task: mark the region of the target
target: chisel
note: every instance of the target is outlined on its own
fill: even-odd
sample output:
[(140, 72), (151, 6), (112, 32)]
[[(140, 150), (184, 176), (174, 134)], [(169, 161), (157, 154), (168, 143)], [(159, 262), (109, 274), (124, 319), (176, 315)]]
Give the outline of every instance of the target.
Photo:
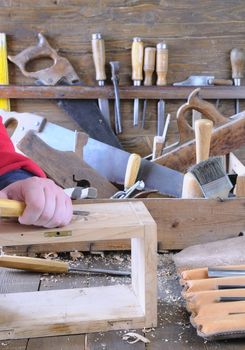
[[(243, 50), (242, 49), (234, 48), (233, 48), (230, 53), (230, 57), (232, 70), (232, 76), (234, 83), (235, 86), (240, 86), (241, 84), (241, 78), (245, 77), (244, 76), (245, 60), (245, 54)], [(236, 114), (240, 112), (240, 103), (238, 99), (235, 102), (235, 112)]]
[[(96, 80), (98, 81), (98, 85), (100, 86), (104, 86), (105, 84), (106, 77), (105, 68), (105, 48), (104, 41), (101, 34), (99, 33), (94, 33), (96, 34), (92, 34), (92, 43), (93, 59), (95, 67), (96, 73)], [(110, 116), (109, 106), (109, 102), (108, 99), (99, 98), (98, 101), (100, 110), (108, 124), (111, 125)]]
[[(140, 86), (143, 79), (143, 56), (144, 46), (143, 42), (140, 37), (136, 37), (133, 39), (131, 55), (132, 67), (132, 78), (134, 86)], [(139, 99), (137, 98), (135, 99), (134, 100), (134, 104), (133, 125), (137, 127), (139, 120)]]
[[(166, 42), (162, 42), (157, 44), (156, 63), (157, 82), (156, 83), (157, 86), (164, 86), (167, 84), (166, 79), (167, 72), (168, 66), (168, 50)], [(158, 101), (157, 114), (157, 136), (161, 136), (163, 133), (165, 117), (165, 103), (162, 99)]]
[[(156, 52), (156, 48), (152, 47), (146, 47), (144, 51), (144, 72), (145, 76), (144, 81), (144, 86), (151, 86), (152, 84), (152, 76), (155, 69)], [(145, 98), (143, 107), (142, 124), (142, 128), (144, 128), (145, 124), (146, 113), (147, 105), (147, 98), (146, 100)]]
[(20, 256), (16, 256), (0, 255), (0, 267), (10, 268), (30, 271), (42, 273), (59, 273), (80, 272), (84, 273), (87, 272), (92, 273), (96, 273), (121, 276), (130, 276), (130, 271), (125, 271), (106, 269), (91, 268), (75, 267), (71, 266), (68, 262), (59, 261), (48, 259), (35, 258)]

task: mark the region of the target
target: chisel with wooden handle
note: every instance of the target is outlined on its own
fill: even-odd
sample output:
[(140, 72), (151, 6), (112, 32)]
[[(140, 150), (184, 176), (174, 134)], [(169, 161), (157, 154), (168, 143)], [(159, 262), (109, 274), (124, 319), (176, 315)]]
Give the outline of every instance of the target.
[[(245, 54), (244, 50), (236, 48), (233, 48), (230, 53), (230, 57), (232, 70), (232, 76), (234, 83), (235, 86), (240, 86), (241, 84), (241, 78), (245, 77), (244, 76), (245, 62)], [(240, 104), (238, 98), (235, 102), (235, 112), (236, 114), (240, 112)]]
[[(22, 215), (24, 211), (26, 206), (24, 202), (19, 201), (10, 199), (7, 199), (3, 198), (5, 199), (0, 199), (0, 218), (14, 217), (18, 217)], [(77, 215), (86, 216), (88, 215), (88, 212), (85, 211), (75, 210), (73, 211), (73, 215)]]
[[(156, 53), (156, 48), (152, 47), (146, 47), (144, 51), (144, 72), (145, 76), (144, 81), (144, 86), (151, 86), (152, 84), (152, 79), (153, 73), (155, 69)], [(144, 102), (143, 107), (142, 124), (142, 128), (146, 127), (145, 126), (146, 113), (147, 105), (147, 99), (145, 99)]]
[[(168, 67), (168, 50), (166, 42), (162, 42), (157, 44), (156, 59), (156, 66), (157, 80), (156, 85), (159, 86), (165, 86), (167, 83), (166, 79)], [(161, 99), (161, 100), (158, 101), (157, 122), (157, 136), (161, 136), (163, 133), (164, 126), (165, 120), (165, 101)]]
[(78, 267), (73, 267), (67, 262), (53, 260), (49, 259), (32, 258), (30, 257), (16, 256), (0, 255), (0, 267), (10, 268), (30, 271), (42, 273), (61, 273), (78, 272), (87, 273), (85, 272), (122, 276), (130, 276), (130, 272), (128, 271), (113, 270), (107, 269), (88, 268)]
[[(105, 84), (106, 77), (105, 68), (105, 48), (104, 41), (101, 34), (100, 33), (96, 33), (92, 35), (92, 43), (93, 59), (96, 72), (96, 80), (98, 81), (98, 85), (100, 86), (104, 86)], [(108, 124), (109, 125), (111, 126), (109, 107), (109, 103), (108, 99), (104, 99), (100, 98), (98, 101), (100, 110)]]
[[(131, 56), (132, 64), (132, 78), (134, 86), (140, 86), (143, 79), (143, 56), (144, 46), (143, 42), (140, 37), (136, 37), (133, 39)], [(139, 120), (139, 99), (137, 98), (135, 99), (134, 100), (134, 106), (133, 125), (137, 127)]]

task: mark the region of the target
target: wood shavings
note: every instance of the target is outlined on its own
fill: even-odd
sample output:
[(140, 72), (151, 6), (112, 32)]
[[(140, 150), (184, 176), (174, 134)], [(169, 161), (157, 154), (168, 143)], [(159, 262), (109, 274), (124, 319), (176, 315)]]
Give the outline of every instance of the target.
[(75, 261), (78, 260), (78, 259), (83, 257), (84, 256), (83, 253), (80, 252), (76, 250), (71, 252), (70, 251), (70, 256), (74, 262)]
[(122, 339), (127, 341), (127, 343), (132, 344), (134, 344), (138, 342), (138, 341), (142, 341), (144, 343), (150, 343), (150, 340), (143, 336), (137, 333), (135, 333), (129, 332), (125, 334), (122, 338)]

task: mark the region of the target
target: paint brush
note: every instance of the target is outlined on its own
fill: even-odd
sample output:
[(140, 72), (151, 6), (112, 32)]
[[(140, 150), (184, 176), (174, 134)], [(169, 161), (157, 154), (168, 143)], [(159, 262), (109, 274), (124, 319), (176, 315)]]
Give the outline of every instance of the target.
[(199, 183), (204, 194), (205, 198), (218, 198), (216, 197), (224, 198), (228, 197), (229, 193), (233, 186), (229, 178), (224, 169), (222, 161), (222, 157), (212, 157), (205, 161), (203, 161), (190, 168), (190, 172), (192, 173)]

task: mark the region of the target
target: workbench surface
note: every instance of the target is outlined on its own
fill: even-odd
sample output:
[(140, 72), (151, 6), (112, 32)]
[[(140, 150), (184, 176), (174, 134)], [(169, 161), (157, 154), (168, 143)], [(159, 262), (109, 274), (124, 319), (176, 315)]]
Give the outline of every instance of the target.
[[(158, 327), (150, 330), (129, 330), (145, 336), (151, 342), (146, 344), (140, 342), (133, 344), (129, 344), (122, 338), (126, 331), (112, 331), (104, 333), (96, 333), (67, 336), (41, 338), (4, 341), (0, 341), (0, 350), (45, 350), (49, 349), (56, 350), (102, 350), (106, 349), (113, 350), (125, 350), (129, 349), (140, 350), (146, 349), (149, 350), (166, 350), (170, 349), (181, 350), (183, 349), (234, 350), (244, 349), (244, 340), (232, 340), (226, 341), (208, 342), (197, 336), (195, 329), (189, 324), (189, 316), (185, 309), (184, 303), (180, 294), (181, 290), (178, 279), (172, 259), (172, 255), (168, 253), (164, 253), (158, 255)], [(0, 271), (0, 287), (1, 293), (58, 289), (87, 287), (117, 284), (125, 284), (130, 282), (130, 279), (126, 277), (111, 277), (103, 275), (79, 274), (56, 275), (50, 274), (41, 275), (37, 274), (1, 268)], [(112, 253), (92, 255), (86, 254), (73, 263), (77, 266), (82, 263), (89, 267), (99, 267), (125, 269), (129, 268), (130, 264), (130, 255), (125, 253)], [(68, 257), (64, 255), (63, 259)]]

